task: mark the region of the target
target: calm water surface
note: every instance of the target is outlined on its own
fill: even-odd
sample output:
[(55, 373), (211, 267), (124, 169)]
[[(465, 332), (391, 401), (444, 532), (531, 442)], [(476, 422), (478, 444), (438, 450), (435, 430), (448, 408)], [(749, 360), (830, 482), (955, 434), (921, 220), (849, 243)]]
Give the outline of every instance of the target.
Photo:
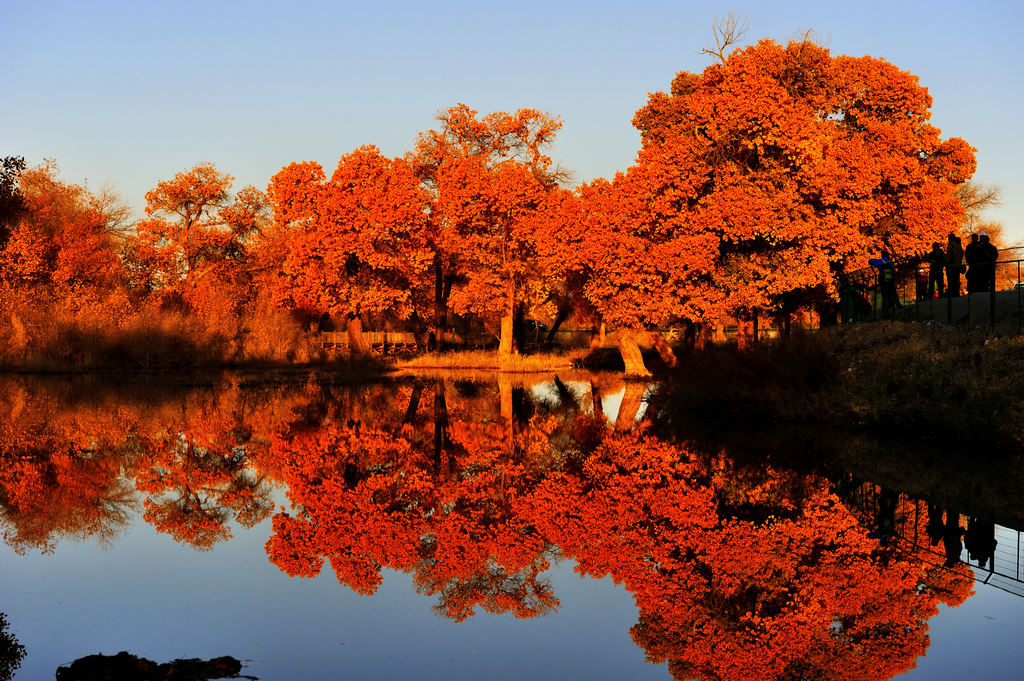
[(273, 383), (238, 378), (196, 388), (0, 380), (0, 609), (25, 653), (14, 679), (53, 679), (56, 668), (93, 653), (129, 652), (155, 661), (232, 655), (247, 664), (243, 673), (266, 679), (887, 679), (904, 672), (917, 679), (1020, 679), (1024, 660), (1017, 638), (1024, 620), (1017, 526), (1021, 528), (1014, 477), (997, 473), (988, 496), (984, 479), (962, 479), (930, 462), (899, 488), (871, 448), (829, 455), (830, 464), (810, 467), (783, 457), (668, 430), (653, 390), (605, 376), (575, 376), (514, 381), (417, 378), (350, 389), (319, 379)]

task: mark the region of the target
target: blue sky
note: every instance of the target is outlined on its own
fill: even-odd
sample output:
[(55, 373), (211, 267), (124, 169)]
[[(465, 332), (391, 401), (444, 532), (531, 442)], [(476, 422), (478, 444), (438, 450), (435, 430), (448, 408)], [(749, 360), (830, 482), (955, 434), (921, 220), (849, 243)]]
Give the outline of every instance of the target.
[(711, 62), (699, 49), (710, 44), (712, 13), (740, 12), (750, 20), (749, 43), (766, 36), (783, 41), (809, 28), (835, 53), (879, 56), (919, 76), (934, 98), (932, 121), (948, 136), (961, 136), (978, 149), (978, 181), (1002, 185), (1005, 202), (988, 216), (1004, 223), (1010, 236), (1024, 240), (1024, 137), (1016, 120), (1024, 106), (1024, 49), (1019, 33), (1024, 23), (1024, 2), (981, 2), (970, 7), (962, 2), (688, 2), (417, 2), (54, 2), (47, 0), (0, 0), (0, 155), (23, 155), (30, 163), (56, 158), (66, 179), (98, 188), (107, 181), (139, 212), (148, 189), (199, 162), (210, 161), (237, 178), (236, 188), (249, 184), (264, 188), (272, 174), (291, 161), (315, 160), (332, 169), (339, 156), (363, 144), (376, 144), (388, 155), (401, 155), (413, 145), (417, 133), (433, 126), (435, 112), (461, 101), (482, 112), (533, 107), (561, 116), (564, 123), (552, 155), (582, 180), (612, 175), (632, 164), (640, 139), (629, 122), (650, 91), (665, 89), (677, 70), (699, 71)]

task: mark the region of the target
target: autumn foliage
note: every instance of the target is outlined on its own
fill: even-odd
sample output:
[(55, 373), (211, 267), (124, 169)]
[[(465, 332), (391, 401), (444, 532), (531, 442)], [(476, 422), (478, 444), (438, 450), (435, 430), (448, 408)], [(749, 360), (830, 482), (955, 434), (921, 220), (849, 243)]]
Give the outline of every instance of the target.
[(644, 141), (635, 165), (608, 184), (598, 180), (585, 193), (599, 208), (585, 210), (593, 239), (617, 245), (593, 259), (597, 269), (585, 291), (602, 315), (618, 326), (663, 325), (678, 318), (705, 325), (731, 318), (792, 311), (796, 304), (833, 297), (836, 273), (865, 266), (866, 259), (882, 249), (898, 254), (914, 254), (958, 227), (964, 210), (954, 192), (975, 170), (972, 148), (960, 138), (941, 140), (938, 129), (928, 123), (931, 98), (915, 77), (878, 58), (835, 56), (806, 39), (783, 46), (766, 39), (697, 74), (681, 72), (674, 79), (669, 93), (654, 93), (633, 119)]
[(267, 472), (254, 466), (267, 447), (270, 430), (303, 398), (289, 393), (243, 390), (229, 382), (209, 391), (154, 390), (150, 387), (128, 386), (124, 392), (108, 385), (68, 383), (42, 384), (29, 380), (8, 379), (0, 382), (0, 521), (4, 538), (16, 551), (53, 551), (61, 540), (93, 538), (105, 543), (114, 541), (139, 512), (156, 530), (203, 551), (232, 536), (232, 526), (250, 527), (269, 516), (271, 484)]
[(294, 162), (272, 178), (269, 190), (274, 201), (277, 230), (274, 237), (280, 241), (284, 259), (272, 283), (277, 301), (291, 308), (308, 311), (314, 315), (328, 314), (345, 321), (358, 351), (368, 351), (359, 334), (365, 314), (389, 315), (401, 321), (414, 312), (413, 287), (432, 262), (426, 239), (426, 197), (410, 164), (402, 159), (387, 159), (375, 147), (363, 147), (343, 157), (328, 182), (319, 164)]

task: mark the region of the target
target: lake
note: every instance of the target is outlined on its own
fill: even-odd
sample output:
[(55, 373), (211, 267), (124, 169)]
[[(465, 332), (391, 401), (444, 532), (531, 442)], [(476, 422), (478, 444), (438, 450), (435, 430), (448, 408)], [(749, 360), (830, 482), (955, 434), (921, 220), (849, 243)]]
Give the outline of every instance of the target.
[(1017, 453), (943, 452), (937, 443), (895, 442), (847, 430), (707, 428), (669, 418), (658, 388), (605, 375), (569, 372), (558, 377), (408, 376), (361, 386), (338, 385), (327, 374), (234, 375), (203, 381), (8, 378), (0, 381), (0, 608), (8, 624), (0, 642), (0, 671), (15, 669), (14, 679), (44, 679), (84, 655), (126, 652), (154, 661), (231, 656), (245, 664), (242, 674), (263, 679), (886, 679), (905, 672), (910, 679), (1019, 679), (1024, 658), (1017, 632), (1024, 619), (1020, 565), (1021, 487)]

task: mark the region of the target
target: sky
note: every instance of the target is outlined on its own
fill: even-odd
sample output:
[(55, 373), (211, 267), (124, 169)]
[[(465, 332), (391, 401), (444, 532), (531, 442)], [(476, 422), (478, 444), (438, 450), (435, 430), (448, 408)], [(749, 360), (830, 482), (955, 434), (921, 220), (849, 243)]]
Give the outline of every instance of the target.
[(265, 188), (271, 176), (291, 161), (318, 160), (330, 173), (341, 155), (370, 143), (389, 156), (400, 156), (412, 147), (419, 132), (433, 128), (437, 112), (461, 102), (483, 113), (533, 107), (561, 117), (564, 126), (550, 154), (581, 181), (611, 176), (633, 164), (640, 140), (630, 121), (652, 91), (665, 90), (679, 70), (699, 72), (712, 62), (700, 49), (712, 45), (711, 21), (733, 10), (749, 19), (748, 44), (766, 37), (782, 42), (808, 29), (835, 54), (878, 56), (918, 76), (933, 97), (932, 120), (945, 137), (961, 136), (977, 149), (976, 181), (1002, 186), (1004, 202), (985, 216), (1003, 223), (1008, 237), (1024, 241), (1024, 135), (1017, 120), (1024, 106), (1024, 4), (1019, 0), (966, 2), (777, 2), (623, 1), (419, 2), (215, 2), (0, 0), (0, 156), (21, 155), (31, 164), (54, 158), (66, 179), (96, 190), (108, 183), (140, 214), (147, 190), (200, 162), (212, 162), (242, 185)]

